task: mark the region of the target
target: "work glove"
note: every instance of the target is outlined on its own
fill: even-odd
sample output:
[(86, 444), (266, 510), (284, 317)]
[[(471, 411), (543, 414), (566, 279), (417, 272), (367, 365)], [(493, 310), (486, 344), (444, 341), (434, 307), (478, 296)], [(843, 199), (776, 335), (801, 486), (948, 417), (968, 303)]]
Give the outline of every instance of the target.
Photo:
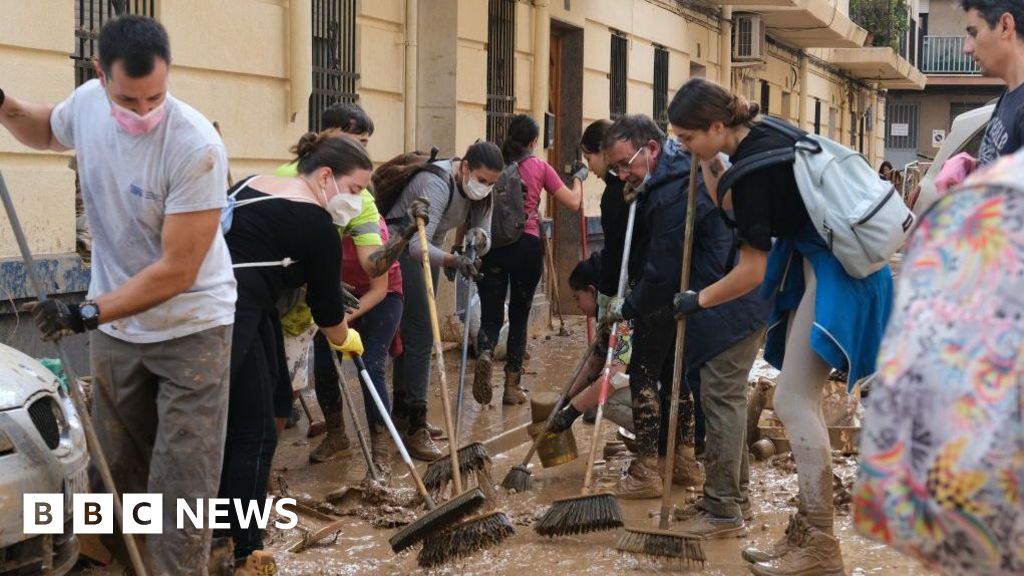
[(624, 319), (622, 310), (625, 302), (623, 297), (611, 297), (606, 308), (604, 314), (601, 318), (600, 323), (603, 327), (609, 327), (616, 323), (623, 321)]
[(474, 248), (476, 254), (486, 253), (490, 246), (490, 239), (489, 234), (479, 227), (475, 227), (467, 230), (465, 241), (467, 246), (471, 244)]
[(336, 344), (328, 339), (329, 346), (334, 350), (343, 353), (346, 358), (350, 358), (353, 356), (362, 356), (364, 349), (360, 334), (354, 328), (348, 328), (347, 336), (344, 342), (340, 344)]
[(482, 263), (480, 259), (472, 259), (467, 256), (459, 254), (460, 255), (456, 255), (455, 262), (452, 269), (456, 270), (466, 278), (470, 280), (476, 280), (480, 275), (479, 269)]
[(699, 302), (699, 293), (691, 290), (685, 292), (676, 294), (673, 299), (673, 310), (674, 314), (677, 319), (682, 319), (688, 315), (703, 309)]
[(624, 201), (628, 204), (632, 203), (637, 198), (639, 191), (631, 184), (627, 182), (624, 187), (622, 192)]
[(45, 341), (55, 341), (67, 335), (84, 332), (86, 329), (78, 305), (69, 305), (63, 301), (51, 299), (40, 302), (31, 302), (22, 308), (31, 314)]
[[(451, 267), (443, 267), (442, 270), (449, 282), (455, 282), (456, 276), (458, 272), (458, 268), (454, 265)], [(450, 252), (455, 255), (462, 255), (464, 251), (462, 246), (453, 246)]]
[(586, 181), (589, 175), (589, 168), (583, 162), (577, 161), (573, 167), (571, 177), (582, 182)]
[(360, 303), (359, 298), (352, 294), (355, 288), (347, 283), (341, 282), (343, 302), (343, 306), (345, 314), (348, 314), (360, 308)]
[(429, 200), (424, 197), (418, 197), (412, 201), (406, 209), (406, 216), (409, 223), (403, 231), (403, 236), (409, 242), (418, 233), (417, 222), (417, 218), (423, 219), (424, 226), (429, 223), (429, 212), (430, 204)]

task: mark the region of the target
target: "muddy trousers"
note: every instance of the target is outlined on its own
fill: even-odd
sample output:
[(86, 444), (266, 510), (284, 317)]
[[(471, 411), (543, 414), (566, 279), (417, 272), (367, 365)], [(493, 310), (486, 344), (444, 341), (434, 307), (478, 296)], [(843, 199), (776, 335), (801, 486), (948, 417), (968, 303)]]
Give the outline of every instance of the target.
[[(407, 251), (399, 259), (403, 280), (403, 295), (405, 302), (400, 325), (404, 353), (393, 360), (393, 388), (394, 398), (392, 411), (396, 418), (421, 414), (424, 419), (428, 406), (428, 393), (431, 376), (431, 355), (433, 348), (433, 336), (430, 319), (424, 274), (421, 259), (413, 257)], [(435, 293), (438, 282), (439, 267), (432, 267), (433, 289)]]
[[(633, 405), (633, 419), (638, 455), (644, 457), (664, 456), (667, 450), (668, 410), (673, 372), (676, 323), (669, 307), (665, 307), (649, 315), (635, 318), (631, 359), (628, 371), (630, 378), (630, 392)], [(692, 400), (684, 388), (680, 395), (679, 438), (687, 438), (692, 436)]]
[(776, 413), (783, 423), (790, 442), (797, 467), (800, 501), (809, 523), (827, 533), (832, 534), (834, 512), (833, 508), (831, 446), (821, 404), (823, 389), (831, 368), (811, 347), (811, 334), (815, 313), (816, 279), (809, 259), (804, 258), (805, 291), (798, 307), (789, 317), (783, 369), (779, 377), (773, 401)]
[(762, 330), (753, 333), (699, 367), (704, 417), (706, 424), (706, 471), (701, 508), (719, 517), (740, 517), (742, 509), (749, 507), (749, 460), (746, 436), (746, 416), (748, 377), (764, 335)]
[(497, 345), (501, 328), (505, 318), (504, 305), (507, 293), (509, 300), (509, 322), (506, 367), (508, 371), (521, 371), (525, 354), (529, 319), (535, 292), (542, 276), (544, 265), (544, 248), (540, 238), (524, 232), (515, 243), (490, 251), (482, 260), (482, 277), (477, 283), (481, 307), (481, 328), (478, 335), (478, 350), (492, 350)]
[[(391, 344), (398, 329), (403, 310), (402, 295), (395, 293), (388, 293), (383, 300), (365, 314), (354, 321), (350, 326), (359, 332), (365, 349), (362, 357), (374, 386), (386, 409), (390, 411), (386, 380), (386, 363)], [(318, 402), (324, 414), (342, 410), (342, 400), (339, 377), (333, 358), (333, 352), (323, 334), (318, 331), (314, 338), (314, 372), (315, 388)], [(364, 410), (370, 424), (383, 426), (384, 422), (369, 394), (360, 386), (363, 392)]]
[[(231, 348), (232, 326), (222, 326), (172, 340), (146, 344), (128, 343), (96, 330), (90, 334), (90, 352), (93, 383), (92, 420), (119, 492), (163, 494), (162, 533), (146, 536), (143, 557), (150, 574), (157, 576), (188, 574), (206, 576), (211, 534), (210, 529), (197, 529), (187, 522), (183, 530), (176, 530), (176, 500), (185, 499), (193, 509), (198, 499), (207, 500), (216, 496), (221, 471), (228, 406), (229, 357)], [(102, 539), (127, 564), (119, 535)], [(90, 478), (93, 492), (107, 492), (94, 468)]]

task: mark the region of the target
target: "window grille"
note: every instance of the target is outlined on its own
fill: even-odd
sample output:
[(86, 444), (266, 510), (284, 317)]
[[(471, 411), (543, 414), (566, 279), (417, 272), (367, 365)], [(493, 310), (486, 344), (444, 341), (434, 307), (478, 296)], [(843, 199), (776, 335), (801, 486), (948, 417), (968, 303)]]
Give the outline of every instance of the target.
[(508, 125), (515, 113), (515, 23), (516, 2), (512, 0), (489, 0), (487, 58), (488, 56), (486, 114), (487, 118), (486, 135), (489, 141), (500, 142), (504, 139)]
[(653, 107), (654, 119), (663, 130), (667, 130), (668, 122), (667, 114), (668, 92), (669, 54), (668, 50), (660, 46), (654, 46), (654, 84)]
[(75, 85), (79, 86), (96, 77), (92, 61), (98, 54), (98, 36), (103, 24), (112, 17), (128, 13), (155, 17), (155, 0), (76, 0), (74, 18), (75, 52), (70, 56), (74, 63)]
[(360, 75), (356, 71), (356, 0), (312, 0), (312, 92), (310, 98), (308, 125), (311, 132), (321, 130), (321, 115), (326, 108), (338, 102), (356, 102), (359, 97), (355, 89)]
[(627, 113), (628, 39), (621, 33), (613, 30), (611, 37), (610, 90), (610, 115), (613, 120)]

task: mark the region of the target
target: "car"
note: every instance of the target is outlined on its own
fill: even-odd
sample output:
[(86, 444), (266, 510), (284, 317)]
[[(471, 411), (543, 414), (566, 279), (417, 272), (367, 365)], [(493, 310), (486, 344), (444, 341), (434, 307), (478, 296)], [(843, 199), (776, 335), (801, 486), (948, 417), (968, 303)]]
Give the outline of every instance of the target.
[[(29, 356), (13, 348), (0, 344), (0, 576), (31, 574), (65, 574), (75, 565), (79, 551), (79, 543), (72, 531), (71, 516), (71, 494), (88, 492), (88, 452), (81, 422), (68, 393), (51, 371)], [(25, 535), (23, 523), (23, 496), (27, 493), (64, 493), (63, 534)]]

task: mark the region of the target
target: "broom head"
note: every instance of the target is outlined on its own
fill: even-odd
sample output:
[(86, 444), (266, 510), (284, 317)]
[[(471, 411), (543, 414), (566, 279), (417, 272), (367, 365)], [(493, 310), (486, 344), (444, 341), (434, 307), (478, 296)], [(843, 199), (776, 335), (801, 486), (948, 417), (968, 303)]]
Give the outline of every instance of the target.
[(474, 488), (449, 500), (405, 527), (390, 538), (389, 542), (394, 552), (398, 553), (412, 546), (433, 534), (450, 526), (473, 513), (485, 504), (486, 499), (482, 491), (478, 488)]
[(614, 529), (623, 526), (622, 513), (614, 494), (608, 492), (555, 500), (544, 515), (535, 525), (535, 531), (542, 536), (556, 536), (587, 533)]
[[(460, 471), (463, 476), (467, 476), (471, 472), (482, 470), (490, 460), (485, 447), (478, 441), (458, 449), (458, 456)], [(431, 492), (436, 492), (452, 479), (452, 469), (450, 456), (446, 455), (430, 463), (423, 477), (424, 486)]]
[(509, 518), (503, 512), (493, 511), (466, 520), (455, 526), (425, 540), (417, 558), (419, 566), (426, 568), (437, 566), (459, 558), (468, 556), (480, 550), (497, 545), (515, 533), (513, 526)]
[(515, 465), (509, 470), (502, 483), (502, 487), (509, 491), (524, 492), (531, 490), (532, 486), (532, 475), (527, 466), (521, 465)]
[(698, 564), (703, 566), (706, 561), (705, 553), (701, 544), (699, 538), (665, 530), (653, 529), (627, 528), (620, 538), (616, 546), (617, 550), (624, 553), (672, 561), (680, 561), (688, 565)]

